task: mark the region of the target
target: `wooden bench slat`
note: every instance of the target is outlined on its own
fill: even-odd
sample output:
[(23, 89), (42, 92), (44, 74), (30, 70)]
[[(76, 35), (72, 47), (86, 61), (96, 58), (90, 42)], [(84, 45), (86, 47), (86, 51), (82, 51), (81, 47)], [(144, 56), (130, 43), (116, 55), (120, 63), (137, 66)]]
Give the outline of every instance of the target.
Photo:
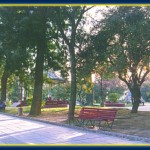
[(116, 109), (108, 109), (92, 108), (87, 108), (83, 107), (80, 111), (79, 116), (75, 117), (74, 116), (74, 121), (75, 119), (78, 123), (78, 125), (79, 123), (82, 127), (86, 121), (89, 122), (91, 122), (92, 126), (94, 124), (93, 121), (98, 121), (99, 123), (99, 129), (100, 127), (100, 122), (104, 121), (105, 122), (106, 122), (107, 127), (111, 128), (112, 130), (112, 127), (117, 111)]

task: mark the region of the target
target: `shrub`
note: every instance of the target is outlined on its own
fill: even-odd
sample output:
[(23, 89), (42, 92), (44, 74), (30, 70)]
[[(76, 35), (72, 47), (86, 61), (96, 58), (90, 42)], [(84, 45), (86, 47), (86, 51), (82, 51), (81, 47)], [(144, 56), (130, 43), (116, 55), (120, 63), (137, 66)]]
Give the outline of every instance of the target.
[(117, 102), (118, 97), (119, 99), (119, 94), (115, 93), (110, 93), (108, 96), (109, 101), (113, 102)]
[(56, 85), (52, 88), (51, 89), (51, 96), (56, 99), (61, 99), (65, 100), (70, 99), (70, 84), (64, 84), (60, 85)]
[(6, 100), (6, 106), (11, 106), (12, 103), (11, 100)]
[(28, 99), (26, 100), (28, 105), (31, 105), (33, 98), (34, 97), (28, 97), (30, 98), (26, 98)]
[(42, 100), (41, 105), (42, 106), (46, 105), (45, 104), (45, 100)]

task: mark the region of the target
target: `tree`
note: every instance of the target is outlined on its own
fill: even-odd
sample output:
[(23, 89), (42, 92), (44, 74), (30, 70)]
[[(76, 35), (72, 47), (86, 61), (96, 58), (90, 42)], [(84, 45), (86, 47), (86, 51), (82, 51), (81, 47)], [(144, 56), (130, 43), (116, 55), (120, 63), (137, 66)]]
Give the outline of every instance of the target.
[(106, 14), (105, 19), (100, 22), (97, 26), (100, 30), (97, 32), (92, 44), (97, 51), (98, 55), (101, 56), (102, 52), (105, 56), (105, 61), (111, 65), (112, 72), (116, 72), (116, 74), (122, 81), (126, 83), (134, 99), (133, 106), (131, 112), (136, 114), (140, 102), (141, 94), (140, 90), (141, 86), (145, 80), (145, 76), (146, 77), (150, 71), (149, 65), (150, 49), (150, 41), (149, 43), (150, 35), (150, 28), (149, 30), (150, 22), (149, 18), (150, 16), (149, 10), (145, 7), (116, 7), (111, 10)]
[(92, 77), (90, 76), (94, 75), (94, 83), (99, 84), (99, 86), (97, 85), (95, 85), (93, 91), (94, 89), (93, 97), (95, 97), (95, 93), (97, 95), (95, 92), (95, 87), (99, 87), (99, 95), (100, 96), (96, 96), (101, 98), (101, 104), (102, 108), (104, 106), (104, 102), (106, 97), (106, 92), (105, 88), (106, 88), (104, 84), (105, 80), (111, 79), (115, 76), (114, 75), (110, 69), (109, 70), (110, 66), (105, 62), (104, 61), (104, 56), (102, 52), (97, 58), (97, 52), (95, 47), (95, 40), (93, 40), (93, 34), (91, 39), (90, 37), (92, 36), (88, 35), (86, 36), (88, 37), (87, 44), (88, 42), (87, 47), (86, 47), (81, 51), (78, 54), (78, 71), (77, 69), (79, 83), (81, 81), (85, 78), (89, 76)]
[(0, 26), (3, 32), (0, 36), (1, 43), (1, 51), (0, 55), (3, 59), (3, 65), (5, 76), (1, 79), (3, 79), (4, 84), (2, 84), (3, 97), (6, 98), (6, 93), (7, 73), (11, 74), (13, 73), (19, 77), (21, 83), (27, 87), (26, 83), (25, 75), (28, 73), (34, 73), (34, 76), (30, 75), (34, 78), (34, 88), (32, 106), (31, 105), (30, 115), (39, 115), (41, 112), (42, 89), (43, 81), (43, 70), (49, 68), (58, 69), (62, 68), (65, 62), (64, 55), (64, 49), (59, 45), (59, 41), (57, 32), (56, 27), (52, 24), (51, 19), (53, 16), (51, 11), (53, 7), (5, 7), (1, 9), (0, 16), (1, 22)]
[(35, 80), (34, 86), (33, 99), (30, 112), (30, 115), (37, 115), (41, 114), (41, 107), (42, 93), (43, 77), (43, 73), (44, 57), (44, 53), (45, 53), (47, 48), (46, 33), (46, 25), (47, 17), (46, 19), (47, 12), (47, 8), (38, 8), (38, 10), (37, 14), (39, 18), (38, 22), (40, 29), (36, 39), (37, 45), (37, 55), (36, 59), (35, 74), (34, 78)]
[(19, 29), (19, 28), (17, 20), (20, 20), (22, 16), (20, 15), (19, 14), (18, 8), (6, 7), (2, 7), (0, 10), (0, 20), (1, 22), (0, 27), (1, 31), (0, 38), (1, 45), (0, 49), (1, 65), (3, 69), (3, 74), (1, 80), (1, 98), (2, 100), (6, 100), (6, 91), (8, 78), (9, 78), (11, 74), (17, 74), (17, 72), (21, 72), (26, 68), (27, 56), (26, 50), (20, 42)]
[(29, 7), (27, 8), (23, 8), (19, 11), (24, 14), (24, 16), (21, 21), (22, 21), (21, 27), (22, 27), (20, 32), (22, 33), (22, 40), (26, 44), (24, 44), (29, 53), (33, 55), (33, 58), (35, 58), (34, 81), (33, 101), (32, 102), (31, 109), (29, 115), (35, 116), (41, 114), (41, 105), (42, 97), (43, 77), (43, 73), (44, 69), (48, 69), (50, 67), (57, 70), (61, 68), (60, 66), (64, 65), (64, 62), (62, 61), (64, 57), (63, 49), (59, 48), (58, 49), (59, 45), (57, 40), (58, 38), (57, 31), (51, 20), (52, 20), (53, 16), (52, 13), (53, 7)]
[(55, 22), (57, 25), (58, 29), (61, 34), (62, 37), (68, 48), (69, 55), (70, 59), (71, 84), (71, 92), (70, 101), (68, 118), (71, 119), (74, 117), (74, 113), (76, 101), (76, 55), (75, 50), (77, 43), (76, 44), (77, 38), (77, 32), (78, 34), (80, 24), (82, 24), (83, 14), (91, 8), (86, 8), (85, 6), (81, 7), (75, 7), (67, 6), (65, 7), (56, 7), (55, 10)]

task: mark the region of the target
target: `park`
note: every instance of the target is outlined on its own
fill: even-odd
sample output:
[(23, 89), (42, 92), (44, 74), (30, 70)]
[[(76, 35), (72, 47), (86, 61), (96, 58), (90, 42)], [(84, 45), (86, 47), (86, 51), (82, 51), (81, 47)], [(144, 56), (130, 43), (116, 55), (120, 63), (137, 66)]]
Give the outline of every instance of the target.
[[(73, 129), (77, 129), (81, 132), (74, 136), (82, 135), (85, 130), (92, 133), (97, 132), (101, 134), (107, 134), (125, 137), (131, 141), (120, 139), (115, 139), (114, 144), (126, 143), (150, 144), (150, 32), (149, 25), (150, 11), (149, 6), (106, 6), (55, 6), (27, 6), (8, 7), (4, 6), (0, 8), (0, 68), (1, 69), (0, 76), (1, 81), (0, 96), (0, 115), (4, 120), (11, 119), (2, 125), (1, 130), (4, 130), (3, 126), (9, 126), (9, 132), (12, 118), (17, 121), (17, 116), (21, 123), (27, 124), (33, 121), (37, 121), (35, 126), (39, 127), (39, 133), (42, 137), (46, 131), (40, 132), (41, 128), (44, 126), (48, 128), (53, 125), (67, 127), (69, 129), (61, 129), (65, 131), (76, 133)], [(56, 141), (49, 141), (48, 137), (44, 143), (48, 144), (71, 143), (82, 143), (82, 141), (73, 141), (70, 134), (63, 136), (63, 132), (59, 134), (65, 138), (58, 142), (56, 137)], [(13, 141), (8, 142), (10, 144), (31, 143), (38, 144), (43, 142), (36, 134), (37, 141), (23, 141), (23, 135), (16, 134), (21, 138)], [(0, 137), (0, 144), (7, 143), (7, 137)], [(96, 144), (106, 144), (107, 142), (113, 144), (112, 140), (100, 142), (97, 139)], [(34, 134), (34, 129), (24, 128), (30, 133)], [(18, 126), (15, 126), (13, 136), (17, 133)], [(6, 129), (2, 135), (8, 134)], [(58, 130), (54, 132), (59, 136)], [(21, 131), (25, 135), (23, 128), (24, 124)], [(28, 123), (21, 119), (27, 119)]]

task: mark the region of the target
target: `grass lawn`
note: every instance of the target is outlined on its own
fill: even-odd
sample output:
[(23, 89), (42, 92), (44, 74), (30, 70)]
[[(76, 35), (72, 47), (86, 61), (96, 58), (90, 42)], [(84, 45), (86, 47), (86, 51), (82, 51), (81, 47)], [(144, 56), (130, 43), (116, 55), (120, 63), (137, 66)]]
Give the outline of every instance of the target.
[[(130, 110), (123, 108), (118, 108), (117, 118), (120, 118), (114, 121), (112, 132), (116, 132), (128, 134), (133, 135), (137, 135), (142, 137), (146, 137), (150, 138), (150, 112), (148, 111), (140, 111), (136, 114), (132, 114), (131, 115)], [(44, 120), (52, 122), (61, 123), (67, 123), (68, 112), (68, 108), (66, 107), (62, 108), (47, 108), (41, 109), (41, 115), (34, 118), (41, 120)], [(16, 107), (7, 107), (5, 111), (5, 113), (11, 114), (18, 115), (18, 108)], [(23, 107), (23, 116), (28, 116), (30, 109), (29, 105), (25, 107)], [(76, 106), (75, 113), (75, 114), (79, 114), (79, 112), (81, 108), (81, 106)]]

